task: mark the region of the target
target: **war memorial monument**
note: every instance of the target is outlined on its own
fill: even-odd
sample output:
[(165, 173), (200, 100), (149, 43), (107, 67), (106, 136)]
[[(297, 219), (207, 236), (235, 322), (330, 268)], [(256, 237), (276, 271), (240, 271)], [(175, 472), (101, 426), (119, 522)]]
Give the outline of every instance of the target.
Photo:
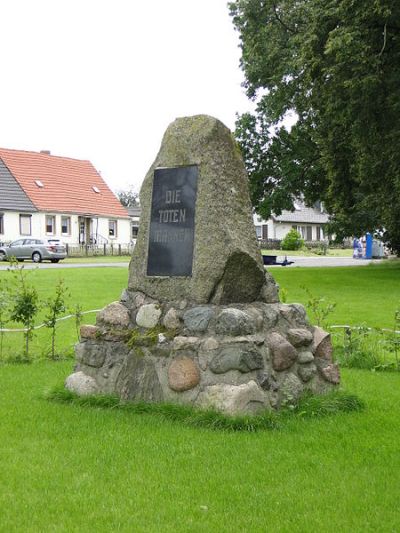
[(265, 271), (253, 224), (246, 172), (239, 149), (230, 131), (217, 119), (204, 115), (176, 119), (167, 129), (159, 152), (143, 183), (140, 195), (142, 214), (138, 238), (129, 267), (129, 282), (119, 301), (111, 303), (98, 313), (95, 326), (81, 326), (81, 341), (76, 347), (76, 369), (66, 380), (66, 387), (79, 394), (117, 394), (125, 401), (168, 402), (189, 404), (199, 408), (212, 408), (228, 414), (253, 413), (294, 403), (306, 391), (320, 394), (330, 391), (340, 383), (339, 368), (333, 363), (331, 336), (320, 328), (311, 326), (302, 304), (280, 304), (278, 287), (271, 275)]

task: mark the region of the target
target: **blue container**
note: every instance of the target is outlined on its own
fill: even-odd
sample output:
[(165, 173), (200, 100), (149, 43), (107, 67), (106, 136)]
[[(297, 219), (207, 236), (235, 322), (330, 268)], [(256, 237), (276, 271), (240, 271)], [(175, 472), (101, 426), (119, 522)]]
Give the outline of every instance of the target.
[(370, 233), (366, 233), (366, 242), (365, 259), (372, 259), (372, 247), (373, 239), (371, 234)]

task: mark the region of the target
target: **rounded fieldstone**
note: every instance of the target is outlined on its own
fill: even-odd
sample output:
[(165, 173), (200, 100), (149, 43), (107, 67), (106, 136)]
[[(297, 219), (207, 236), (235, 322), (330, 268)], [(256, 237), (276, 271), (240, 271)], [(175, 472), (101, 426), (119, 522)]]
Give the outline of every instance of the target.
[(113, 302), (107, 306), (103, 309), (97, 314), (97, 322), (99, 322), (114, 326), (127, 327), (130, 322), (129, 312), (125, 306), (119, 302)]
[(98, 334), (99, 330), (100, 329), (93, 325), (81, 325), (80, 330), (80, 338), (83, 339), (95, 339)]
[(325, 380), (326, 381), (336, 385), (340, 383), (340, 372), (339, 368), (337, 364), (330, 364), (330, 365), (320, 368), (320, 372), (322, 376)]
[(239, 385), (221, 384), (207, 386), (204, 391), (200, 394), (196, 404), (203, 409), (212, 408), (228, 415), (233, 415), (245, 413), (256, 413), (263, 410), (268, 406), (266, 395), (253, 379), (247, 383)]
[(263, 314), (259, 309), (252, 307), (250, 307), (246, 309), (246, 313), (250, 316), (254, 323), (254, 327), (256, 330), (260, 330), (263, 326), (263, 322), (264, 322), (263, 318)]
[(273, 368), (278, 371), (282, 371), (290, 368), (297, 358), (297, 352), (295, 348), (283, 337), (279, 333), (273, 332), (268, 338), (268, 343), (270, 347), (272, 354), (272, 360)]
[(280, 304), (279, 308), (281, 316), (291, 325), (296, 328), (300, 325), (304, 326), (308, 325), (308, 320), (306, 312), (304, 307), (300, 304)]
[(297, 402), (301, 395), (303, 391), (303, 385), (299, 378), (293, 373), (289, 373), (285, 378), (281, 386), (282, 402), (283, 405), (293, 404)]
[(241, 345), (237, 346), (231, 345), (222, 348), (213, 358), (209, 366), (211, 371), (216, 374), (221, 374), (231, 370), (238, 370), (243, 373), (263, 368), (264, 364), (262, 354), (250, 346)]
[(235, 308), (228, 308), (221, 311), (217, 318), (216, 323), (215, 330), (218, 334), (225, 335), (231, 335), (235, 336), (242, 335), (246, 335), (254, 333), (256, 329), (256, 325), (254, 320), (250, 315), (243, 311)]
[(195, 362), (190, 358), (186, 356), (177, 356), (171, 363), (168, 370), (168, 379), (170, 388), (175, 391), (182, 392), (194, 388), (200, 381), (200, 372)]
[(306, 351), (304, 352), (300, 352), (298, 355), (298, 362), (301, 364), (305, 364), (314, 361), (314, 356), (311, 351)]
[(146, 298), (144, 294), (140, 292), (136, 292), (134, 297), (133, 299), (135, 308), (138, 308), (142, 306), (145, 302)]
[(147, 328), (151, 328), (155, 327), (158, 323), (161, 316), (162, 312), (159, 305), (154, 303), (152, 304), (148, 304), (141, 306), (136, 316), (136, 322), (139, 327)]
[(315, 374), (317, 369), (315, 365), (311, 363), (311, 364), (304, 365), (299, 367), (298, 370), (298, 374), (300, 378), (301, 378), (303, 382), (307, 382), (310, 381)]
[(65, 384), (65, 388), (81, 396), (95, 394), (98, 390), (97, 384), (93, 377), (88, 376), (81, 371), (79, 371), (70, 375), (66, 380)]
[(177, 310), (173, 308), (170, 308), (164, 317), (163, 322), (164, 327), (171, 330), (175, 330), (179, 328), (181, 323), (180, 322), (179, 316)]
[(184, 323), (186, 328), (191, 331), (198, 332), (203, 332), (207, 330), (210, 321), (214, 313), (211, 307), (196, 307), (186, 311), (183, 316)]
[(275, 304), (265, 304), (262, 308), (265, 327), (266, 328), (272, 328), (277, 324), (279, 317), (279, 306)]
[(77, 344), (75, 348), (76, 354), (77, 359), (86, 365), (97, 368), (99, 368), (103, 366), (106, 356), (106, 344), (102, 342), (87, 341)]
[(306, 346), (312, 343), (313, 339), (313, 334), (309, 330), (301, 328), (293, 328), (288, 330), (287, 334), (289, 342), (296, 347), (301, 346)]

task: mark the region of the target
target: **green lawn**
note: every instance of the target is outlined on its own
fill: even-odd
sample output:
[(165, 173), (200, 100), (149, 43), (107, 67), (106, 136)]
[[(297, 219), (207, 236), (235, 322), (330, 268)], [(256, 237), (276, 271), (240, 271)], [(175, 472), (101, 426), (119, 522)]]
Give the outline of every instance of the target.
[[(72, 360), (61, 362), (41, 361), (31, 365), (3, 364), (0, 368), (0, 510), (0, 532), (75, 531), (79, 532), (138, 531), (148, 532), (171, 531), (228, 532), (397, 531), (400, 520), (398, 489), (400, 482), (400, 372), (375, 373), (368, 371), (343, 369), (342, 390), (355, 394), (367, 404), (364, 411), (311, 419), (296, 417), (288, 419), (279, 430), (230, 433), (190, 427), (152, 415), (135, 415), (128, 411), (61, 404), (43, 399), (44, 392), (62, 383), (74, 366)], [(394, 309), (400, 304), (400, 263), (388, 262), (382, 266), (274, 270), (273, 275), (287, 291), (289, 301), (305, 302), (307, 298), (300, 285), (306, 285), (314, 294), (338, 302), (333, 321), (338, 323), (368, 321), (375, 325), (390, 326)], [(36, 270), (30, 277), (44, 297), (62, 275), (70, 290), (72, 303), (80, 303), (84, 309), (99, 308), (118, 298), (127, 281), (127, 268)], [(70, 351), (76, 339), (73, 321), (60, 323), (60, 346)], [(47, 334), (41, 330), (33, 345), (43, 352)], [(84, 322), (93, 322), (95, 315), (88, 315)], [(9, 276), (8, 272), (1, 271), (0, 276)]]
[(129, 412), (82, 407), (43, 400), (42, 392), (63, 381), (71, 370), (71, 363), (40, 362), (33, 365), (7, 365), (0, 368), (1, 401), (0, 406), (1, 433), (0, 446), (0, 530), (5, 532), (74, 531), (80, 532), (139, 531), (148, 532), (171, 531), (222, 532), (307, 531), (397, 531), (400, 520), (398, 489), (400, 482), (400, 375), (392, 373), (376, 374), (364, 371), (348, 370), (343, 372), (343, 387), (363, 399), (368, 406), (364, 411), (314, 419), (291, 418), (281, 429), (249, 433), (233, 433), (191, 428), (150, 415), (134, 415)]
[[(44, 300), (51, 295), (57, 282), (62, 279), (68, 289), (69, 294), (68, 305), (72, 313), (78, 303), (84, 311), (100, 309), (109, 303), (119, 299), (122, 291), (127, 286), (128, 274), (128, 267), (93, 268), (71, 269), (46, 269), (29, 271), (28, 280), (35, 285), (39, 293), (40, 298)], [(74, 319), (59, 322), (57, 329), (57, 350), (62, 355), (73, 355), (73, 346), (78, 341)], [(32, 355), (36, 357), (44, 356), (50, 345), (50, 331), (45, 328), (36, 331), (35, 336), (31, 343)], [(13, 357), (22, 350), (23, 339), (21, 333), (7, 333), (4, 338), (4, 349), (3, 359), (7, 359), (7, 356)], [(92, 324), (95, 320), (95, 313), (83, 316), (83, 323)], [(11, 272), (6, 271), (0, 271), (0, 279), (12, 280)], [(45, 306), (39, 314), (36, 323), (41, 324), (46, 310)], [(13, 328), (22, 326), (14, 324)]]
[(345, 267), (325, 268), (321, 267), (288, 269), (271, 269), (271, 273), (279, 284), (287, 293), (287, 301), (305, 303), (308, 299), (307, 294), (303, 287), (308, 288), (315, 297), (324, 297), (327, 302), (337, 303), (334, 311), (329, 317), (329, 324), (340, 324), (359, 325), (364, 323), (371, 327), (393, 327), (394, 313), (396, 309), (400, 307), (400, 261), (388, 261), (382, 264), (375, 264), (359, 267)]
[[(356, 325), (365, 324), (371, 327), (393, 327), (394, 312), (400, 305), (400, 261), (389, 261), (384, 264), (356, 267), (273, 269), (272, 274), (287, 295), (287, 301), (305, 303), (308, 299), (307, 292), (301, 287), (307, 287), (315, 297), (324, 297), (326, 301), (338, 304), (333, 312), (328, 318), (329, 325), (336, 324), (345, 324)], [(79, 303), (83, 310), (98, 309), (119, 298), (122, 291), (127, 285), (128, 271), (127, 267), (35, 270), (29, 276), (44, 300), (49, 295), (59, 279), (63, 279), (70, 292), (69, 303), (72, 310)], [(74, 319), (59, 323), (57, 344), (59, 353), (73, 355), (73, 346), (77, 339)], [(37, 356), (44, 355), (49, 345), (50, 331), (43, 329), (38, 331), (32, 343), (32, 353)], [(7, 354), (13, 356), (21, 350), (22, 342), (22, 334), (13, 333), (5, 335), (3, 360)], [(0, 270), (0, 279), (11, 280), (10, 272)], [(94, 323), (95, 313), (84, 317), (83, 323)], [(36, 323), (42, 322), (43, 310)]]

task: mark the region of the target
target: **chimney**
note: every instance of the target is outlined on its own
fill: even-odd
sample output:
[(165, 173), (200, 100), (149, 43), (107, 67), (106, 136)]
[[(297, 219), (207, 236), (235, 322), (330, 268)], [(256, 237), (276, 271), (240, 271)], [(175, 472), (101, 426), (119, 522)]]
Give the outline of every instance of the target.
[(41, 150), (40, 153), (43, 154), (47, 155), (51, 155), (51, 151), (49, 150)]

